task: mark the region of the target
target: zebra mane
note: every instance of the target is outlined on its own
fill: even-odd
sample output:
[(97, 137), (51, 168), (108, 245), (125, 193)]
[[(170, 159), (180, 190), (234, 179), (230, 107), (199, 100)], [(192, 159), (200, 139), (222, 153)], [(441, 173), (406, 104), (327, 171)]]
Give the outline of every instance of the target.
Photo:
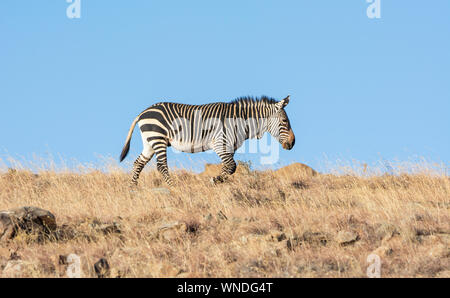
[(249, 96), (240, 97), (233, 100), (229, 103), (254, 103), (261, 102), (269, 104), (273, 104), (279, 102), (273, 98), (262, 95), (259, 99), (257, 96), (256, 98)]

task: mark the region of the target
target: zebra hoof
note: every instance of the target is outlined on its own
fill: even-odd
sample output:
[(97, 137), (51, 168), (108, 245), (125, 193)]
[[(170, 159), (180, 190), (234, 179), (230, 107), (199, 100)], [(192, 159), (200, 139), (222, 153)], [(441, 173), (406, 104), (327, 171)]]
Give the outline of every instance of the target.
[(219, 177), (212, 177), (210, 180), (212, 185), (216, 185), (224, 182), (224, 179), (222, 177), (218, 176)]

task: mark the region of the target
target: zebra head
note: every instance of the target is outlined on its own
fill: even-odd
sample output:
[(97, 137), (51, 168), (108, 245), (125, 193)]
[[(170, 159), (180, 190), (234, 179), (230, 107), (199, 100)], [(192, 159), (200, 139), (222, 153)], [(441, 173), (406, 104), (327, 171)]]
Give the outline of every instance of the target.
[(284, 108), (289, 102), (290, 96), (288, 95), (287, 97), (277, 103), (273, 104), (272, 111), (271, 115), (268, 120), (268, 131), (273, 137), (279, 141), (283, 148), (287, 150), (291, 150), (295, 143), (295, 136), (291, 127), (289, 119), (284, 109)]

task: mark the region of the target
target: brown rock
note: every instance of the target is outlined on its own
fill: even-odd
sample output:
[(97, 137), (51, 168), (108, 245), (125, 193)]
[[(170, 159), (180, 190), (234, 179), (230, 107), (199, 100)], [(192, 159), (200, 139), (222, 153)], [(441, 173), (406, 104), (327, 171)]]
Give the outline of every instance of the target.
[(302, 236), (302, 241), (306, 242), (310, 244), (321, 245), (326, 245), (330, 239), (330, 238), (327, 234), (320, 232), (304, 232)]
[(274, 175), (278, 177), (282, 177), (297, 178), (302, 177), (302, 178), (315, 176), (318, 174), (315, 170), (308, 166), (304, 164), (300, 163), (293, 163), (293, 164), (283, 167), (279, 169), (274, 172)]
[(280, 242), (284, 240), (287, 240), (286, 234), (282, 232), (277, 231), (273, 231), (266, 236), (266, 240), (269, 241)]
[(305, 244), (317, 246), (325, 246), (330, 241), (330, 237), (326, 234), (321, 232), (314, 232), (306, 231), (308, 232), (304, 232), (301, 236), (295, 236), (295, 235), (289, 238), (286, 243), (287, 247), (289, 250), (293, 250), (294, 248)]
[(397, 228), (397, 227), (392, 224), (388, 223), (383, 223), (379, 224), (375, 231), (376, 234), (379, 239), (382, 239), (382, 241), (388, 241), (395, 236), (400, 234)]
[(114, 223), (102, 223), (97, 225), (93, 227), (97, 232), (100, 232), (106, 235), (113, 234), (119, 234), (121, 233), (120, 224), (116, 222), (112, 222)]
[(15, 235), (16, 230), (10, 214), (6, 212), (1, 212), (0, 215), (0, 241), (4, 241), (10, 239), (12, 239)]
[(17, 278), (22, 276), (24, 267), (23, 261), (19, 260), (11, 260), (9, 261), (8, 261), (5, 267), (2, 272), (2, 277), (5, 278)]
[(171, 241), (176, 239), (186, 232), (187, 231), (187, 227), (186, 223), (180, 222), (173, 222), (175, 223), (165, 224), (159, 228), (156, 234), (156, 238), (167, 241)]
[(0, 277), (5, 278), (15, 278), (32, 277), (36, 277), (37, 273), (43, 269), (38, 264), (27, 261), (16, 259), (18, 260), (9, 260), (1, 272)]
[(14, 238), (17, 232), (21, 230), (28, 234), (33, 233), (48, 235), (55, 231), (57, 226), (55, 216), (50, 212), (46, 210), (35, 207), (24, 207), (5, 211), (0, 211), (0, 241), (3, 241)]
[(103, 258), (102, 257), (99, 261), (94, 264), (94, 269), (96, 274), (98, 278), (105, 278), (110, 277), (111, 272), (110, 267), (110, 266), (107, 260)]
[(359, 236), (356, 232), (350, 231), (339, 231), (336, 237), (336, 242), (342, 246), (344, 246), (352, 244), (359, 240)]
[(56, 240), (61, 241), (65, 241), (73, 239), (81, 235), (81, 233), (78, 233), (75, 228), (69, 225), (65, 224), (61, 225), (63, 226), (58, 227), (54, 233), (53, 234)]
[(58, 260), (58, 264), (61, 265), (68, 265), (67, 256), (68, 255), (59, 255)]

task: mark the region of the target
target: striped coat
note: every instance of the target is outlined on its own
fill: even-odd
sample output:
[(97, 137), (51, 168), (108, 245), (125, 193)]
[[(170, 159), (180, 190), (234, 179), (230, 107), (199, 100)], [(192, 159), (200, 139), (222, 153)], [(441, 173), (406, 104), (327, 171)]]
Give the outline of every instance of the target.
[(234, 152), (242, 145), (245, 140), (255, 138), (261, 138), (266, 131), (280, 142), (283, 148), (291, 150), (295, 143), (295, 137), (291, 127), (289, 119), (284, 109), (289, 102), (289, 96), (279, 101), (264, 96), (256, 99), (246, 97), (237, 99), (228, 103), (221, 102), (201, 105), (193, 105), (165, 102), (157, 103), (140, 113), (134, 120), (129, 130), (125, 145), (120, 156), (122, 162), (128, 153), (133, 130), (136, 124), (139, 126), (143, 143), (143, 151), (135, 161), (133, 169), (132, 183), (136, 184), (142, 170), (155, 154), (156, 156), (157, 168), (168, 184), (172, 185), (173, 181), (169, 174), (167, 163), (167, 148), (171, 146), (180, 151), (193, 153), (214, 150), (222, 160), (222, 170), (219, 176), (212, 178), (213, 183), (222, 182), (236, 171), (236, 164), (234, 160)]

